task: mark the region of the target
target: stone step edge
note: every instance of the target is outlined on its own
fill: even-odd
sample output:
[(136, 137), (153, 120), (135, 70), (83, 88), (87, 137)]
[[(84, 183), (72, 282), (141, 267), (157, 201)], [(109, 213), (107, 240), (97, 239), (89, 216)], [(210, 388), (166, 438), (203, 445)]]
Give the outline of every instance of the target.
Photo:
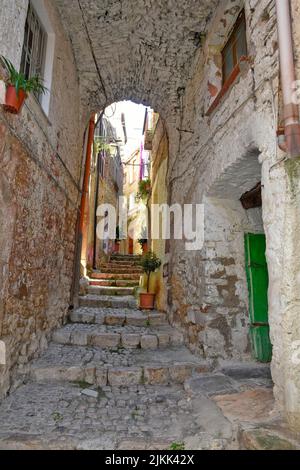
[(79, 299), (79, 306), (82, 308), (113, 308), (117, 310), (124, 309), (124, 308), (128, 309), (132, 309), (136, 310), (138, 308), (136, 299), (133, 296), (133, 300), (122, 300), (126, 298), (125, 296), (113, 296), (108, 299), (104, 299), (100, 296), (93, 298), (89, 298), (83, 297)]
[(117, 287), (115, 288), (122, 287), (128, 287), (126, 288), (133, 287), (138, 287), (139, 285), (139, 280), (123, 280), (103, 279), (90, 279), (89, 282), (89, 286), (94, 287)]
[(140, 273), (99, 273), (90, 276), (89, 279), (90, 280), (94, 281), (99, 280), (110, 280), (114, 281), (118, 280), (119, 281), (130, 280), (135, 281), (139, 281), (140, 277), (141, 277)]
[(88, 290), (92, 295), (103, 292), (108, 293), (103, 295), (113, 295), (112, 293), (116, 292), (120, 292), (122, 294), (130, 296), (135, 291), (135, 287), (131, 286), (130, 287), (116, 286), (88, 286)]
[(90, 307), (90, 312), (81, 312), (78, 310), (73, 310), (69, 315), (70, 323), (97, 324), (109, 326), (139, 326), (143, 327), (147, 326), (152, 327), (159, 326), (168, 325), (169, 323), (167, 319), (166, 314), (154, 313), (144, 313), (140, 311), (140, 315), (131, 313), (133, 314), (109, 313), (105, 314), (99, 317), (97, 322), (97, 315), (98, 309)]
[(168, 333), (166, 332), (150, 333), (126, 333), (96, 332), (68, 331), (63, 328), (56, 331), (52, 334), (52, 341), (58, 344), (76, 346), (94, 346), (104, 349), (115, 348), (151, 350), (162, 349), (171, 346), (178, 346), (183, 345), (184, 339), (182, 334), (176, 331)]
[(80, 382), (101, 387), (106, 386), (118, 387), (136, 385), (165, 385), (173, 383), (182, 384), (195, 373), (206, 373), (209, 369), (209, 365), (205, 364), (198, 364), (190, 362), (175, 362), (171, 365), (161, 364), (147, 364), (140, 366), (116, 367), (109, 367), (105, 366), (99, 367), (95, 364), (89, 364), (85, 367), (77, 366), (67, 366), (37, 367), (30, 370), (29, 379), (39, 383), (46, 382)]

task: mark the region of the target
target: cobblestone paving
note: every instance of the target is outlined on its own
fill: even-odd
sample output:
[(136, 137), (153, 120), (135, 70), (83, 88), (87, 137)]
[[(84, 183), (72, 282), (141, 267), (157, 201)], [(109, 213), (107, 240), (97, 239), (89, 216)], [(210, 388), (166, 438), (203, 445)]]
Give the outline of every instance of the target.
[[(185, 447), (194, 447), (196, 440), (201, 441), (202, 448), (222, 448), (233, 444), (233, 428), (229, 421), (221, 414), (216, 405), (210, 402), (209, 406), (211, 417), (209, 424), (203, 413), (207, 414), (207, 398), (190, 398), (182, 386), (172, 385), (171, 387), (139, 386), (120, 388), (105, 387), (96, 389), (99, 394), (97, 399), (82, 395), (83, 384), (62, 383), (58, 384), (46, 383), (42, 384), (30, 383), (17, 390), (13, 395), (5, 400), (0, 408), (0, 449), (13, 448), (116, 449), (139, 449), (143, 448), (160, 449), (169, 449), (173, 443), (185, 443)], [(201, 425), (201, 414), (204, 421)]]
[[(81, 307), (70, 313), (70, 323), (53, 333), (52, 341), (47, 350), (24, 371), (20, 371), (20, 387), (0, 404), (0, 449), (84, 449), (123, 450), (184, 448), (189, 449), (214, 449), (237, 448), (238, 425), (235, 416), (231, 420), (233, 404), (225, 395), (235, 394), (237, 400), (246, 391), (259, 388), (269, 390), (271, 385), (267, 380), (236, 380), (221, 372), (214, 374), (210, 372), (211, 365), (195, 356), (184, 346), (182, 334), (170, 326), (164, 314), (137, 310), (134, 296), (88, 295), (80, 299)], [(272, 408), (272, 393), (261, 393), (257, 396), (268, 402), (268, 406)], [(240, 409), (248, 408), (247, 400), (255, 395), (242, 396)], [(241, 376), (241, 371), (233, 368), (230, 373)]]

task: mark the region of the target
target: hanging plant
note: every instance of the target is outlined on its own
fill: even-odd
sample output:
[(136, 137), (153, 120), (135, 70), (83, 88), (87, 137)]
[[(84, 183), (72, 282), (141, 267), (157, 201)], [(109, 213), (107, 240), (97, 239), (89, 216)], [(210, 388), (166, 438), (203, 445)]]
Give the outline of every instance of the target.
[(95, 140), (94, 139), (96, 153), (100, 153), (100, 152), (104, 151), (108, 153), (110, 153), (111, 149), (110, 145), (106, 143), (104, 138), (102, 137), (96, 137)]
[(18, 114), (21, 110), (24, 103), (29, 93), (45, 94), (48, 90), (43, 84), (43, 80), (39, 76), (35, 76), (27, 79), (23, 73), (16, 70), (14, 66), (9, 60), (2, 56), (1, 58), (8, 75), (8, 77), (5, 81), (6, 85), (6, 94), (4, 107), (6, 111), (10, 112), (14, 114)]
[(151, 195), (152, 191), (151, 184), (151, 180), (149, 179), (145, 179), (147, 180), (141, 180), (139, 183), (139, 187), (137, 195), (137, 200), (140, 201), (147, 202), (149, 199)]

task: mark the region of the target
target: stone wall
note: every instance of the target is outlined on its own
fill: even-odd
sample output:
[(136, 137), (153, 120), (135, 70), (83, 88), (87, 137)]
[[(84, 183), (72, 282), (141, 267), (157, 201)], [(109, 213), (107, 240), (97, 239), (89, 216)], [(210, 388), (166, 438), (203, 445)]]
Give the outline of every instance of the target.
[(194, 62), (192, 78), (186, 89), (182, 105), (183, 113), (181, 128), (187, 131), (182, 133), (179, 154), (174, 165), (170, 180), (172, 187), (173, 202), (190, 203), (205, 203), (205, 244), (202, 252), (192, 253), (185, 252), (183, 244), (177, 243), (173, 248), (171, 285), (174, 292), (171, 318), (185, 329), (188, 344), (205, 357), (215, 359), (250, 359), (250, 350), (248, 336), (248, 297), (245, 270), (243, 234), (248, 231), (264, 231), (262, 224), (257, 228), (255, 220), (250, 220), (239, 201), (244, 192), (253, 188), (261, 179), (260, 153), (264, 151), (276, 162), (275, 135), (276, 126), (275, 105), (278, 82), (278, 60), (276, 23), (274, 2), (264, 1), (259, 2), (245, 1), (245, 8), (247, 24), (248, 59), (241, 69), (241, 73), (215, 109), (209, 113), (210, 108), (222, 86), (220, 55), (241, 8), (243, 2), (221, 2), (211, 22), (211, 27), (203, 48)]
[[(152, 194), (151, 203), (160, 205), (163, 204), (167, 204), (168, 200), (167, 182), (166, 180), (167, 176), (169, 152), (169, 147), (168, 136), (163, 122), (160, 118), (156, 126), (153, 138), (153, 148), (151, 154), (152, 167), (151, 172)], [(152, 249), (160, 259), (162, 262), (162, 266), (157, 274), (157, 281), (156, 296), (157, 308), (162, 311), (167, 311), (167, 279), (169, 255), (166, 251), (167, 251), (166, 241), (161, 239), (159, 240), (152, 240)]]
[[(80, 198), (79, 188), (83, 135), (79, 122), (79, 105), (77, 76), (72, 51), (52, 2), (48, 0), (45, 3), (55, 35), (56, 43), (49, 115), (45, 115), (39, 104), (33, 96), (29, 97), (20, 115), (16, 116), (6, 113), (0, 106), (0, 159), (1, 163), (0, 186), (0, 296), (0, 338), (6, 345), (6, 366), (0, 366), (0, 397), (19, 382), (19, 373), (25, 373), (28, 361), (46, 347), (51, 330), (61, 324), (66, 316), (70, 302), (70, 290), (72, 281), (75, 234), (75, 228)], [(1, 9), (0, 30), (4, 37), (0, 37), (0, 54), (4, 54), (18, 67), (20, 62), (27, 6), (27, 1), (5, 2), (6, 7)]]

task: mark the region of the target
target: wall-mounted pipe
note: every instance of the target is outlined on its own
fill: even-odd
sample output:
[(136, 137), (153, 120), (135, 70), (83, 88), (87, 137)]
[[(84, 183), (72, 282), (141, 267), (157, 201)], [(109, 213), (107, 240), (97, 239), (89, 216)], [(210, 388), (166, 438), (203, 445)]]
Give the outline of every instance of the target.
[(292, 158), (300, 157), (300, 132), (299, 107), (297, 103), (293, 101), (294, 89), (296, 78), (294, 58), (292, 26), (290, 0), (276, 0), (277, 21), (280, 59), (281, 80), (284, 106), (284, 130), (286, 145), (281, 146), (281, 148), (286, 150)]
[(87, 256), (87, 236), (88, 230), (86, 216), (87, 207), (89, 192), (89, 181), (91, 169), (91, 164), (93, 149), (94, 138), (95, 128), (95, 115), (92, 115), (89, 123), (88, 140), (86, 153), (86, 157), (84, 177), (83, 183), (82, 194), (80, 209), (79, 229), (79, 233), (82, 238), (81, 255), (81, 261), (84, 266), (84, 270), (86, 268)]

